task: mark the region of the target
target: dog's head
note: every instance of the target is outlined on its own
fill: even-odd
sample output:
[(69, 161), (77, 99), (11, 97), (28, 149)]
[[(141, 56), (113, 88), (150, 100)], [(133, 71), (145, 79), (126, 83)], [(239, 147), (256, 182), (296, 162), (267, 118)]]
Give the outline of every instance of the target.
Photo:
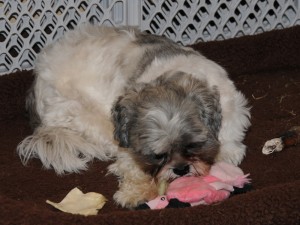
[(219, 149), (218, 134), (221, 124), (221, 109), (219, 101), (219, 93), (216, 87), (208, 87), (206, 82), (194, 78), (190, 75), (180, 72), (169, 72), (149, 83), (142, 83), (132, 86), (126, 90), (124, 95), (119, 97), (112, 110), (112, 117), (115, 128), (114, 135), (120, 146), (128, 149), (142, 170), (156, 178), (172, 179), (189, 174), (200, 175), (207, 173), (217, 154)]

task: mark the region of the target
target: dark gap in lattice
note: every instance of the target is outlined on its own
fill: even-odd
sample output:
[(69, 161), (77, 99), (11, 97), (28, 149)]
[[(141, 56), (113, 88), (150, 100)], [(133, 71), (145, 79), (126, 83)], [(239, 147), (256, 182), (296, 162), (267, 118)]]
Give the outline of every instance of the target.
[(85, 12), (86, 8), (87, 10), (88, 4), (84, 1), (80, 3), (79, 8), (79, 9), (83, 9)]
[(54, 28), (55, 27), (51, 24), (48, 24), (45, 28), (45, 30), (44, 28), (45, 33), (50, 34), (53, 32)]
[(200, 7), (199, 12), (200, 12), (200, 16), (203, 17), (208, 15), (208, 12), (205, 7)]
[(21, 33), (20, 33), (23, 38), (27, 38), (30, 34), (30, 29), (26, 28), (22, 30)]
[(246, 0), (242, 0), (240, 3), (240, 5), (244, 6), (248, 6), (247, 1)]
[(208, 25), (211, 27), (217, 27), (214, 21), (209, 21)]
[(168, 0), (166, 1), (170, 3), (171, 6), (172, 3), (178, 5), (178, 4), (177, 0)]
[(20, 4), (17, 4), (17, 9), (19, 13), (21, 12), (22, 8)]
[(0, 42), (4, 42), (6, 40), (7, 36), (8, 35), (4, 32), (0, 32)]
[(162, 11), (165, 15), (169, 15), (171, 10), (170, 11), (170, 6), (166, 3), (168, 2), (164, 2), (161, 7)]
[(9, 18), (8, 20), (10, 21), (15, 20), (17, 20), (18, 16), (18, 14), (17, 13), (13, 13)]
[(32, 47), (32, 48), (37, 55), (41, 50), (42, 50), (43, 46), (40, 42), (36, 42)]
[(236, 8), (234, 11), (234, 13), (236, 16), (240, 16), (241, 14), (241, 12)]
[(260, 13), (260, 9), (258, 5), (255, 5), (254, 7), (254, 11), (258, 13), (259, 11)]
[(164, 27), (166, 23), (166, 19), (165, 18), (161, 12), (160, 12), (156, 14), (150, 24), (150, 28), (153, 32), (154, 33), (158, 33), (161, 29), (162, 28)]
[(91, 16), (89, 19), (89, 23), (93, 24), (93, 25), (98, 23), (102, 20), (100, 20), (95, 16)]
[(161, 27), (154, 21), (153, 20), (150, 24), (150, 27), (152, 31), (152, 33), (156, 33), (156, 31)]
[[(64, 19), (65, 24), (66, 22), (66, 27), (71, 30), (75, 28), (77, 25), (80, 19), (80, 15), (76, 10), (74, 7), (70, 7), (72, 8), (69, 8), (66, 14), (63, 19)], [(94, 10), (95, 13), (98, 13), (98, 11)]]
[(37, 18), (40, 17), (40, 16), (42, 12), (41, 10), (36, 10), (33, 14), (33, 18)]
[(4, 14), (6, 15), (10, 12), (11, 8), (11, 7), (10, 3), (7, 3), (6, 7), (4, 9)]
[(217, 11), (214, 16), (215, 18), (219, 20), (221, 17), (219, 13)]
[(20, 51), (20, 49), (15, 46), (11, 47), (8, 51), (10, 55), (14, 58), (15, 58), (19, 55)]
[(59, 2), (59, 0), (51, 0), (51, 3), (50, 4), (52, 8), (56, 7), (56, 6)]
[(273, 3), (275, 9), (281, 8), (280, 7), (280, 6), (278, 2), (276, 1), (274, 1), (274, 5)]
[(230, 23), (235, 23), (236, 25), (236, 19), (235, 21), (234, 17), (230, 17), (229, 20)]
[(19, 62), (22, 69), (23, 68), (29, 68), (33, 66), (35, 58), (33, 53), (27, 49), (28, 50), (25, 50), (20, 58)]
[(171, 39), (175, 39), (176, 38), (176, 34), (172, 28), (170, 27), (168, 27), (163, 34), (163, 36), (167, 37)]
[[(99, 6), (95, 5), (93, 5), (90, 9), (87, 15), (87, 18), (90, 18), (88, 19), (91, 24), (95, 24), (100, 23), (101, 19), (102, 20), (104, 13)], [(64, 19), (65, 20), (66, 16)]]
[(272, 16), (276, 14), (275, 13), (272, 9), (268, 11), (268, 15)]
[(53, 31), (55, 27), (55, 25), (57, 22), (57, 20), (55, 16), (51, 11), (47, 11), (43, 17), (41, 21), (41, 28), (42, 26), (46, 34), (51, 34)]
[(205, 3), (207, 5), (211, 5), (212, 4), (210, 0), (206, 0)]
[(146, 20), (148, 16), (149, 17), (150, 16), (150, 12), (154, 7), (155, 9), (155, 5), (153, 1), (144, 1), (144, 3), (142, 9), (142, 11), (145, 13), (142, 13), (143, 17), (142, 16), (142, 20)]
[(9, 70), (9, 68), (13, 63), (11, 59), (5, 54), (2, 54), (1, 56), (0, 54), (0, 58), (2, 58), (3, 55), (4, 55), (4, 61), (0, 61), (0, 70), (1, 72), (5, 72)]
[(177, 29), (180, 28), (181, 24), (185, 23), (184, 22), (187, 18), (187, 16), (183, 10), (179, 10), (175, 16), (172, 21), (172, 25)]
[(193, 19), (195, 22), (200, 23), (201, 21), (201, 20), (197, 14), (196, 14)]
[(220, 8), (224, 10), (224, 9), (228, 9), (225, 3), (222, 3), (220, 6)]
[(58, 15), (62, 14), (64, 12), (65, 8), (64, 6), (60, 6), (60, 8), (59, 6), (55, 13)]
[(192, 36), (195, 36), (197, 32), (197, 30), (193, 24), (189, 24), (185, 30), (182, 35), (182, 40), (186, 42), (190, 42)]
[(27, 6), (29, 6), (27, 8), (28, 12), (31, 12), (33, 8), (34, 8), (36, 3), (35, 2), (34, 0), (31, 0)]
[(149, 34), (153, 34), (152, 33), (151, 31), (147, 29), (147, 30), (142, 31)]
[(252, 20), (257, 18), (255, 16), (253, 13), (252, 13), (250, 13), (248, 17)]
[(172, 21), (172, 25), (176, 28), (178, 28), (180, 25), (180, 23), (177, 18), (174, 18)]
[(37, 30), (34, 34), (29, 42), (30, 43), (32, 47), (31, 47), (34, 51), (34, 52), (38, 54), (41, 50), (46, 44), (47, 40), (46, 36), (43, 34), (41, 30)]
[(73, 30), (77, 25), (77, 22), (75, 20), (71, 20), (66, 24), (68, 25), (66, 25), (69, 30)]
[(183, 5), (186, 9), (190, 9), (191, 8), (190, 4), (186, 1), (185, 0)]

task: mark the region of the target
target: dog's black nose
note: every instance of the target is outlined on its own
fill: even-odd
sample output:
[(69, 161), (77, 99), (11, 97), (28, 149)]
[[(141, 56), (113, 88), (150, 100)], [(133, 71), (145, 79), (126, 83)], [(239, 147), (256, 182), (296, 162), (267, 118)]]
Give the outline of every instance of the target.
[(185, 175), (190, 172), (190, 166), (188, 165), (182, 165), (184, 166), (177, 167), (173, 169), (173, 172), (177, 175), (181, 176)]

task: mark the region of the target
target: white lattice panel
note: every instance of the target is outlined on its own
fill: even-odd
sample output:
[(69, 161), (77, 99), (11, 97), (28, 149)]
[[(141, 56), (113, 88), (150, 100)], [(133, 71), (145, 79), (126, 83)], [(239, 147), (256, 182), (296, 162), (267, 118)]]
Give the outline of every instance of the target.
[(300, 23), (300, 0), (217, 0), (145, 0), (142, 5), (142, 16), (141, 29), (153, 33), (166, 36), (185, 45), (200, 41), (217, 40), (221, 40), (246, 35), (256, 34), (274, 29), (289, 27)]
[(72, 29), (80, 23), (88, 22), (112, 26), (135, 25), (148, 32), (166, 36), (182, 44), (191, 44), (199, 41), (220, 40), (245, 35), (258, 33), (274, 29), (292, 26), (300, 23), (300, 0), (192, 0), (69, 0), (0, 0), (0, 74), (5, 74), (21, 69), (33, 69), (36, 57), (40, 50), (63, 35), (66, 30)]
[(127, 9), (127, 1), (125, 0), (60, 0), (23, 0), (19, 1), (11, 0), (0, 1), (0, 74), (14, 71), (18, 69), (28, 69), (33, 67), (36, 56), (43, 47), (61, 37), (65, 31), (73, 28), (79, 24), (85, 22), (104, 24), (111, 26), (119, 26), (128, 24), (128, 18), (127, 13), (131, 11)]

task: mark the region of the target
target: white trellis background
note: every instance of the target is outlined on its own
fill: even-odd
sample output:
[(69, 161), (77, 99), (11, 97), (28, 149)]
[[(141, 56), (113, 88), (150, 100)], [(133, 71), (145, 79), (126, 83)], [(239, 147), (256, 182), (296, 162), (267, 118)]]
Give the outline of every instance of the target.
[(116, 27), (127, 25), (136, 26), (145, 31), (166, 36), (183, 45), (191, 44), (201, 41), (220, 40), (259, 33), (271, 30), (284, 28), (300, 24), (300, 0), (140, 0), (24, 0), (0, 0), (0, 75), (24, 69), (32, 69), (37, 55), (43, 47), (51, 43), (61, 37), (65, 31), (72, 29), (81, 23), (89, 22), (95, 24), (103, 24)]

